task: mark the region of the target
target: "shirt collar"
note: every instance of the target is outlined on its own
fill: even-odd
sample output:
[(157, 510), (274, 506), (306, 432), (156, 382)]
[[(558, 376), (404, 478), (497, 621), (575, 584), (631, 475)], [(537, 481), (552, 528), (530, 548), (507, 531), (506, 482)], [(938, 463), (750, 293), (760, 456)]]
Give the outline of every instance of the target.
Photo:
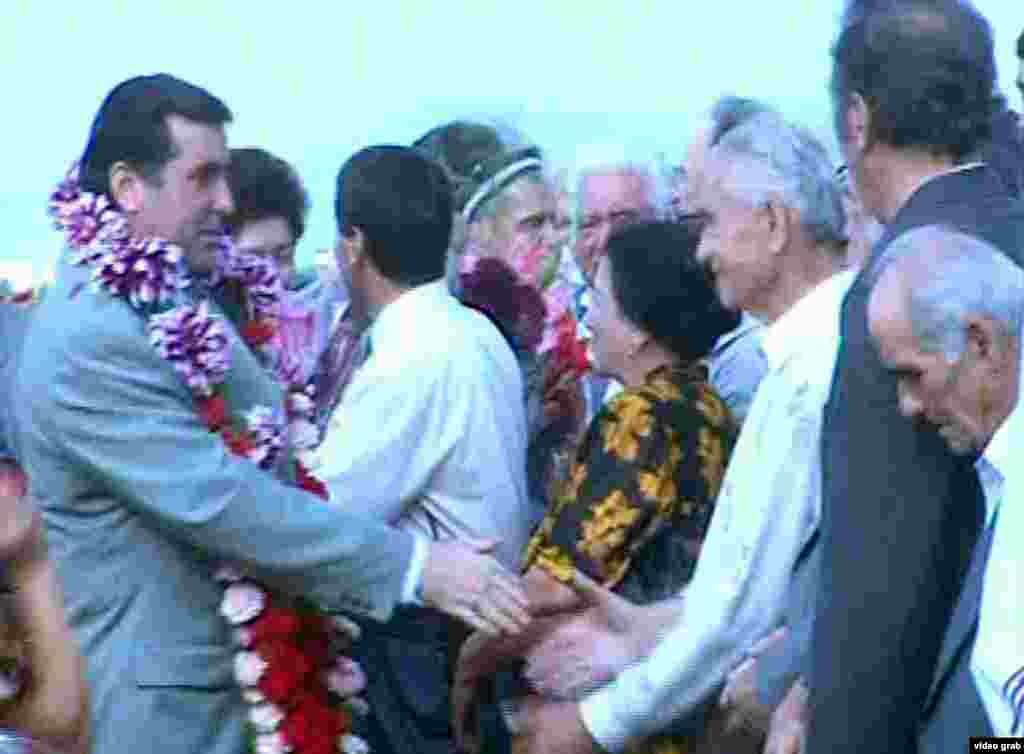
[(918, 183), (910, 193), (902, 206), (907, 206), (914, 197), (925, 187), (937, 180), (942, 178), (976, 169), (986, 167), (985, 163), (978, 161), (972, 161), (972, 162), (956, 165), (949, 169), (925, 178)]
[(834, 337), (839, 333), (839, 309), (841, 300), (856, 273), (852, 270), (846, 270), (833, 275), (817, 285), (781, 316), (764, 329), (761, 346), (772, 370), (777, 370), (794, 355), (807, 349), (807, 340)]
[[(1010, 435), (1021, 436), (1020, 432), (1024, 430), (1024, 425), (1017, 429), (1018, 425), (1024, 424), (1024, 394), (1022, 394), (1011, 413), (998, 429), (980, 457), (989, 464), (1005, 479), (1009, 475), (1010, 445)], [(1022, 355), (1022, 362), (1019, 368), (1021, 372), (1021, 387), (1024, 388), (1024, 355)]]
[(408, 333), (409, 324), (416, 321), (419, 313), (444, 306), (449, 299), (454, 300), (449, 291), (446, 280), (443, 279), (411, 288), (399, 295), (399, 297), (382, 308), (368, 330), (367, 336), (374, 344), (375, 348), (388, 339), (400, 339)]
[(760, 321), (750, 314), (742, 312), (740, 324), (734, 329), (721, 336), (716, 342), (713, 349), (713, 353), (716, 354), (721, 352), (734, 342), (757, 328), (761, 327)]

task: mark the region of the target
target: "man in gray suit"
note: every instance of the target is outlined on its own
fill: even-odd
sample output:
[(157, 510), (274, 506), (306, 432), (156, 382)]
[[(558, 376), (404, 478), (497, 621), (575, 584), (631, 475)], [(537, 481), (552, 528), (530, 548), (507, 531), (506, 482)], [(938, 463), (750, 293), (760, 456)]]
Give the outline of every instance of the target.
[[(95, 753), (144, 751), (237, 754), (247, 749), (245, 710), (233, 677), (230, 631), (218, 612), (222, 590), (212, 575), (215, 563), (236, 561), (269, 585), (309, 599), (330, 611), (349, 611), (385, 621), (399, 603), (426, 604), (490, 631), (518, 631), (529, 621), (518, 582), (487, 554), (488, 542), (475, 551), (455, 544), (431, 543), (346, 513), (344, 498), (328, 506), (310, 494), (284, 484), (249, 461), (231, 456), (222, 441), (201, 421), (186, 383), (148, 341), (144, 317), (126, 301), (89, 286), (89, 270), (64, 260), (55, 285), (34, 314), (17, 374), (16, 442), (44, 516), (52, 552), (65, 586), (68, 616), (87, 659)], [(181, 293), (183, 302), (205, 297), (214, 312), (223, 311), (207, 280), (215, 266), (223, 219), (233, 209), (226, 178), (229, 159), (224, 126), (232, 117), (224, 104), (202, 89), (164, 74), (131, 79), (115, 87), (99, 109), (81, 165), (82, 189), (109, 197), (136, 237), (163, 237), (181, 248), (193, 285)], [(232, 414), (260, 405), (281, 408), (281, 390), (231, 327), (226, 328), (232, 359), (225, 386)], [(449, 223), (452, 211), (443, 198), (410, 196), (409, 202), (434, 202)]]

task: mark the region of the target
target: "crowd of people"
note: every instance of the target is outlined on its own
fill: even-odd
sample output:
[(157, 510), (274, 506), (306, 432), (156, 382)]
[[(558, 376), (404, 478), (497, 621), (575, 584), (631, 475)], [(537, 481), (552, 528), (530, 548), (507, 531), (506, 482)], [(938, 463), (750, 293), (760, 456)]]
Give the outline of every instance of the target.
[[(680, 165), (611, 154), (565, 168), (529, 142), (477, 121), (441, 123), (410, 145), (369, 145), (340, 166), (333, 201), (338, 240), (330, 262), (308, 270), (295, 264), (311, 201), (296, 170), (263, 148), (228, 148), (229, 107), (211, 92), (164, 73), (127, 79), (100, 104), (83, 153), (49, 197), (49, 216), (67, 245), (52, 286), (0, 297), (0, 440), (0, 725), (64, 754), (149, 751), (215, 754), (448, 753), (586, 754), (592, 752), (822, 754), (962, 751), (975, 736), (1024, 736), (1024, 596), (1014, 532), (1023, 531), (1024, 477), (1011, 469), (1024, 440), (1021, 375), (1024, 364), (1024, 125), (998, 92), (991, 27), (966, 0), (849, 0), (832, 50), (830, 91), (843, 164), (838, 167), (817, 137), (758, 98), (724, 96), (710, 106)], [(1024, 98), (1024, 33), (1018, 85)]]

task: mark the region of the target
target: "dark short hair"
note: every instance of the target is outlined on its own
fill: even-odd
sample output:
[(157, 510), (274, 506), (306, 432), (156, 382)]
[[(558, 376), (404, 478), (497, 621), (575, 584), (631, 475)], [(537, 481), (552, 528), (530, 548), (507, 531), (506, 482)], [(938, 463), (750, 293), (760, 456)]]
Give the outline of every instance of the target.
[(1024, 60), (1024, 31), (1022, 31), (1017, 40), (1016, 50), (1018, 59)]
[(229, 226), (234, 230), (249, 222), (275, 217), (285, 218), (294, 238), (297, 242), (304, 235), (306, 217), (310, 204), (308, 195), (297, 173), (287, 162), (260, 148), (238, 148), (231, 150), (231, 159), (228, 178), (235, 208), (234, 212), (228, 219)]
[(226, 104), (203, 89), (165, 73), (131, 78), (117, 85), (105, 98), (94, 120), (81, 162), (80, 178), (83, 189), (96, 194), (110, 194), (109, 169), (120, 160), (128, 163), (150, 181), (154, 179), (166, 163), (177, 156), (166, 119), (171, 115), (177, 115), (195, 122), (213, 126), (222, 126), (232, 120), (232, 115)]
[(608, 241), (606, 258), (611, 267), (612, 292), (624, 316), (686, 363), (706, 356), (719, 338), (739, 325), (741, 314), (726, 309), (720, 302), (708, 271), (695, 259), (703, 222), (691, 216), (675, 222), (645, 222), (629, 225), (614, 232)]
[(971, 5), (960, 0), (877, 0), (873, 2), (851, 3), (844, 17), (846, 22), (832, 51), (833, 65), (831, 85), (838, 132), (846, 139), (846, 112), (853, 94), (861, 94), (871, 110), (871, 138), (896, 148), (914, 148), (959, 159), (967, 155), (989, 136), (996, 79), (996, 70), (991, 27)]
[(399, 285), (414, 286), (442, 278), (445, 272), (446, 255), (453, 223), (452, 195), (449, 181), (440, 166), (411, 148), (394, 145), (367, 147), (354, 155), (340, 169), (336, 183), (335, 214), (340, 233), (350, 235), (355, 227), (363, 231), (368, 255), (382, 275)]

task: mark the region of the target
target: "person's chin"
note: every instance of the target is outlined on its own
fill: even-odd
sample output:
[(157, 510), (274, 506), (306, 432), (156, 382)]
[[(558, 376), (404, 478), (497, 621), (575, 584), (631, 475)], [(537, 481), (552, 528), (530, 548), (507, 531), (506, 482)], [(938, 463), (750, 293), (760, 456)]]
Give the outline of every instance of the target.
[(940, 428), (939, 433), (946, 443), (952, 453), (958, 456), (963, 456), (971, 454), (975, 452), (975, 443), (973, 439), (965, 433), (959, 431), (950, 425), (946, 425)]

